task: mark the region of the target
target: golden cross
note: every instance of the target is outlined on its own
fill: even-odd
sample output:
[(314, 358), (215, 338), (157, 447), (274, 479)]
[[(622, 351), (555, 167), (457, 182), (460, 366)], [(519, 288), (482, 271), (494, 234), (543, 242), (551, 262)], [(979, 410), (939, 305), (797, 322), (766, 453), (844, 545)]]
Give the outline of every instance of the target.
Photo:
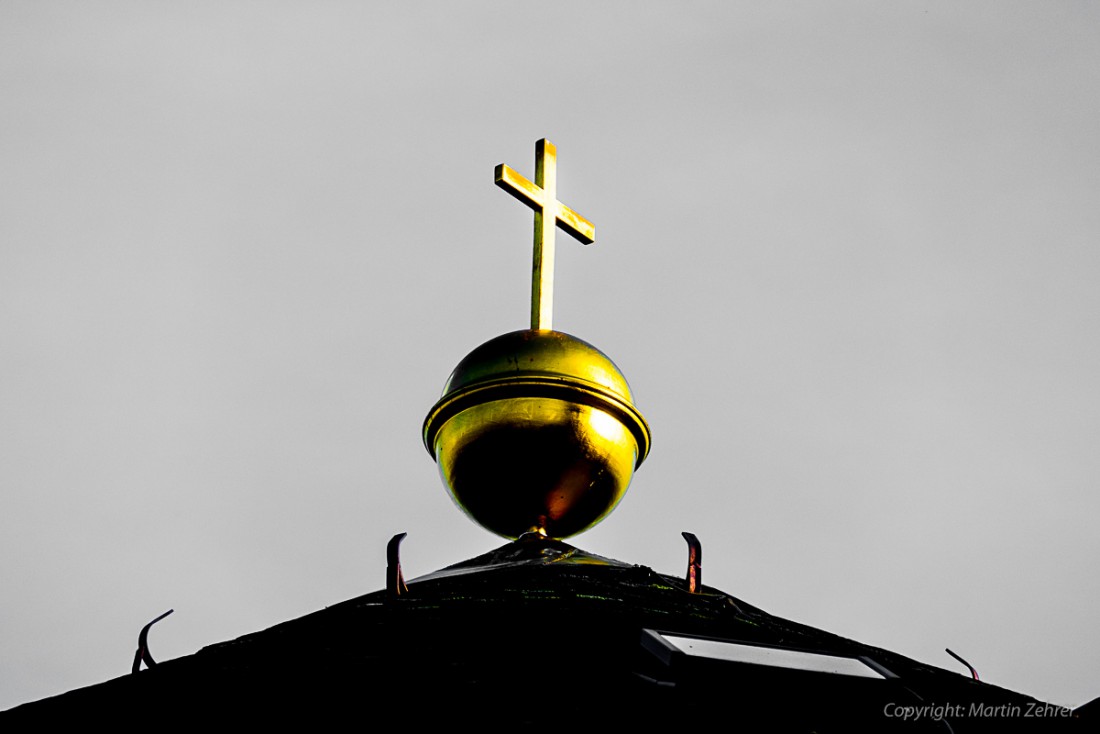
[(560, 226), (584, 245), (594, 242), (594, 225), (556, 199), (556, 148), (547, 138), (536, 142), (535, 183), (531, 182), (506, 165), (502, 163), (495, 168), (494, 180), (497, 185), (534, 210), (534, 250), (532, 284), (531, 329), (552, 330), (554, 254), (556, 227)]

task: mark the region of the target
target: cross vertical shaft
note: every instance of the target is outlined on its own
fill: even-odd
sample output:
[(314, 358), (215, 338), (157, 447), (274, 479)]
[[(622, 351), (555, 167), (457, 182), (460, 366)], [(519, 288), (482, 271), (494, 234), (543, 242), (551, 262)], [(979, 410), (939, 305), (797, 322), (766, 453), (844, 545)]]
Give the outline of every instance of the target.
[(532, 280), (531, 330), (552, 330), (555, 241), (555, 229), (559, 226), (585, 245), (594, 242), (594, 225), (556, 199), (556, 148), (547, 138), (536, 142), (535, 183), (531, 182), (506, 165), (500, 164), (495, 168), (494, 179), (496, 184), (534, 210), (534, 246)]
[(552, 330), (554, 261), (555, 253), (555, 236), (557, 225), (556, 173), (556, 147), (546, 139), (540, 139), (536, 144), (535, 185), (543, 190), (543, 205), (534, 211), (534, 249), (532, 279), (531, 329), (542, 330)]

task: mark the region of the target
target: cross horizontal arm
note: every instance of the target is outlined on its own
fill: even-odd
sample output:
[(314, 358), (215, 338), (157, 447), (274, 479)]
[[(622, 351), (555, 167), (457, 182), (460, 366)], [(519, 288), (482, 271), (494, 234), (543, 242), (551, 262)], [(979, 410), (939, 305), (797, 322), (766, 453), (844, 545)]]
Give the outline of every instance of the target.
[(533, 183), (505, 164), (500, 164), (495, 167), (494, 181), (497, 185), (531, 208), (536, 210), (544, 208), (544, 191)]
[(592, 223), (566, 206), (559, 203), (557, 215), (559, 225), (567, 232), (582, 243), (586, 245), (594, 242), (595, 229)]
[[(494, 183), (534, 210), (544, 209), (549, 204), (545, 200), (545, 191), (505, 164), (500, 164), (495, 168)], [(559, 225), (572, 236), (586, 245), (594, 242), (594, 225), (588, 220), (560, 202), (548, 202), (551, 204), (556, 203), (556, 218)]]

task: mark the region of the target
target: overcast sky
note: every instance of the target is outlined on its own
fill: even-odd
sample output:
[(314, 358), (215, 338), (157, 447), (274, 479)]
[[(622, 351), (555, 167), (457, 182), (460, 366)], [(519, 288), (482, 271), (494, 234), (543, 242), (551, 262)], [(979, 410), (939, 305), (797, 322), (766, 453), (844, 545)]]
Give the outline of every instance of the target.
[(622, 368), (653, 431), (653, 450), (616, 513), (572, 544), (679, 576), (687, 562), (682, 529), (703, 540), (704, 581), (770, 612), (965, 674), (943, 649), (958, 651), (990, 682), (1059, 704), (1077, 705), (1100, 695), (1098, 640), (1100, 475), (1100, 9), (1092, 2), (553, 2), (148, 2), (0, 2), (0, 709), (128, 673), (140, 626), (173, 607), (149, 638), (154, 658), (173, 658), (383, 587), (386, 540), (404, 530), (403, 563), (410, 579), (504, 543), (472, 523), (448, 500), (419, 432), (452, 367), (479, 343), (528, 324), (531, 212), (491, 184), (497, 162), (533, 178), (534, 140), (547, 136), (559, 147), (559, 198), (596, 224), (596, 243), (586, 248), (559, 234), (555, 326), (599, 346)]

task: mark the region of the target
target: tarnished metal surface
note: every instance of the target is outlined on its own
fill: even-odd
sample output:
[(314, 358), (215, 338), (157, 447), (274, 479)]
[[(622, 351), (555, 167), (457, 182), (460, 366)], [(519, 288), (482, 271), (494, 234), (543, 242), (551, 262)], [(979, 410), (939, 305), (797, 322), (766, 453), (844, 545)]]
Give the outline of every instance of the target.
[(395, 598), (408, 594), (408, 589), (404, 580), (400, 562), (400, 544), (407, 534), (400, 533), (393, 536), (387, 544), (387, 564), (386, 587), (388, 598)]
[(477, 557), (444, 568), (413, 580), (413, 584), (434, 579), (482, 573), (487, 571), (512, 569), (524, 567), (565, 566), (608, 566), (626, 569), (634, 568), (634, 565), (588, 552), (561, 541), (541, 536), (536, 533), (527, 533), (513, 542)]
[(532, 288), (531, 329), (552, 330), (555, 230), (559, 226), (585, 245), (594, 242), (595, 230), (592, 223), (557, 200), (556, 185), (556, 147), (545, 138), (536, 142), (535, 183), (530, 181), (505, 164), (499, 164), (494, 171), (494, 180), (497, 185), (534, 210), (534, 246)]
[(681, 533), (688, 545), (688, 560), (686, 576), (686, 581), (689, 593), (697, 593), (702, 588), (702, 581), (701, 565), (702, 553), (701, 544), (696, 535), (686, 531)]
[(615, 364), (591, 345), (561, 332), (528, 330), (500, 336), (476, 349), (453, 372), (444, 395), (430, 411), (424, 423), (424, 444), (438, 463), (441, 476), (457, 504), (478, 523), (500, 535), (513, 538), (532, 530), (560, 539), (581, 532), (604, 518), (621, 501), (635, 470), (649, 453), (650, 437), (648, 425), (632, 403), (629, 387)]

